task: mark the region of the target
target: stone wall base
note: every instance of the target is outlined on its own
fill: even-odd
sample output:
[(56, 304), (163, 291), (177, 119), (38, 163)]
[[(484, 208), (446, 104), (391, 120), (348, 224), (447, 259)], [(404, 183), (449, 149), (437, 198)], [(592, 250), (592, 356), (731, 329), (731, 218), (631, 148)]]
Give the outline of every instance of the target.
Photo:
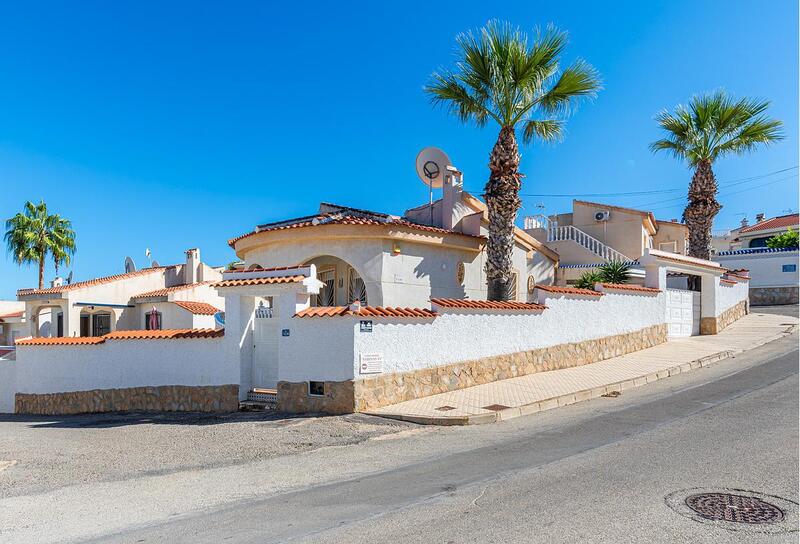
[(215, 386), (183, 386), (179, 385), (138, 387), (117, 389), (106, 389), (44, 394), (17, 393), (15, 397), (15, 412), (20, 414), (43, 415), (60, 415), (124, 411), (186, 411), (209, 412), (232, 412), (238, 410), (238, 384)]
[(660, 324), (634, 332), (608, 337), (467, 361), (408, 372), (387, 374), (355, 381), (325, 382), (325, 396), (308, 396), (308, 382), (291, 383), (282, 381), (278, 385), (278, 410), (290, 412), (314, 412), (343, 413), (368, 411), (387, 405), (509, 378), (545, 371), (578, 366), (645, 349), (667, 341), (667, 324)]
[(749, 292), (750, 303), (752, 306), (765, 305), (777, 305), (798, 304), (799, 298), (799, 293), (800, 289), (796, 286), (788, 287), (750, 287)]
[(700, 323), (700, 335), (712, 335), (717, 334), (748, 313), (749, 313), (749, 305), (747, 300), (743, 300), (725, 311), (717, 317), (702, 317)]

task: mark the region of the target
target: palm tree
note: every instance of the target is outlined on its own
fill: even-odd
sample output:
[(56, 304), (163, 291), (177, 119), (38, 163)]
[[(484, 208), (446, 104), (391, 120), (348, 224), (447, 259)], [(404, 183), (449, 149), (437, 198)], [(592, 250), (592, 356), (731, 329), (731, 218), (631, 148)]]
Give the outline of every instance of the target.
[(562, 71), (560, 58), (567, 44), (567, 34), (549, 26), (545, 32), (536, 31), (531, 43), (525, 33), (508, 23), (491, 21), (476, 34), (469, 32), (457, 36), (458, 59), (454, 70), (436, 72), (425, 89), (435, 104), (444, 106), (463, 122), (473, 122), (481, 128), (493, 120), (500, 128), (499, 135), (489, 157), (490, 174), (484, 192), (489, 218), (486, 270), (489, 300), (508, 300), (511, 278), (514, 225), (521, 202), (519, 196), (522, 175), (519, 171), (520, 158), (516, 130), (521, 127), (523, 143), (527, 144), (534, 140), (557, 141), (563, 137), (564, 119), (580, 97), (594, 96), (601, 86), (598, 74), (586, 61), (578, 60)]
[(704, 259), (710, 259), (711, 232), (713, 220), (721, 208), (716, 196), (718, 188), (712, 168), (717, 159), (729, 154), (742, 154), (755, 150), (759, 145), (773, 143), (783, 138), (781, 121), (769, 118), (764, 113), (770, 105), (768, 101), (745, 98), (735, 100), (723, 91), (693, 97), (688, 106), (680, 105), (672, 113), (665, 110), (657, 115), (656, 120), (667, 134), (665, 138), (653, 142), (650, 147), (653, 152), (666, 151), (678, 158), (685, 160), (694, 171), (688, 192), (688, 203), (682, 215), (689, 231), (689, 256)]
[(46, 205), (43, 201), (36, 205), (29, 201), (25, 204), (23, 212), (16, 215), (6, 221), (6, 232), (4, 237), (8, 252), (12, 254), (14, 261), (18, 264), (38, 263), (39, 270), (38, 277), (38, 285), (41, 290), (44, 285), (44, 266), (49, 253), (52, 258), (57, 271), (60, 264), (69, 265), (71, 258), (75, 251), (75, 235), (70, 221), (61, 217), (57, 214), (49, 214)]

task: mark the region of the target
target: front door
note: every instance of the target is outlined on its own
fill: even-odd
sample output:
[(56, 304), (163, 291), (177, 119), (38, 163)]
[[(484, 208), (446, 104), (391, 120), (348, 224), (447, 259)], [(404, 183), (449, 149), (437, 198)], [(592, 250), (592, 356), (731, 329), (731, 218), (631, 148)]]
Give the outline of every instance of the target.
[(278, 321), (274, 313), (273, 308), (267, 307), (262, 302), (256, 310), (254, 322), (254, 346), (252, 372), (252, 388), (276, 389), (278, 378), (278, 338), (280, 334), (278, 327)]

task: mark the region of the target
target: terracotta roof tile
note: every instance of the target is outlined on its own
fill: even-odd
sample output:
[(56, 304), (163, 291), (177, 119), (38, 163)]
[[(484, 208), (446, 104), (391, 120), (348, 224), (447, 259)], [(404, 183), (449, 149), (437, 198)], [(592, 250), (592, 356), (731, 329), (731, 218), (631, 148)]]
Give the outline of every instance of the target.
[(204, 302), (184, 301), (173, 301), (174, 304), (186, 310), (195, 315), (213, 315), (220, 311), (222, 311), (212, 305)]
[(86, 345), (99, 344), (105, 341), (103, 337), (38, 337), (34, 338), (17, 339), (15, 344), (24, 346), (29, 345)]
[(171, 293), (189, 289), (200, 286), (213, 284), (212, 283), (219, 280), (210, 280), (212, 281), (207, 281), (190, 284), (185, 284), (177, 285), (161, 289), (146, 292), (138, 294), (133, 297), (134, 299), (156, 297), (165, 296)]
[(335, 306), (333, 307), (311, 307), (297, 313), (294, 317), (304, 318), (309, 317), (335, 317), (344, 316), (377, 317), (414, 318), (423, 318), (427, 319), (434, 318), (438, 315), (430, 309), (418, 308), (404, 308), (363, 306), (357, 311), (351, 310), (350, 306)]
[(257, 285), (278, 284), (300, 283), (307, 277), (303, 275), (293, 275), (291, 276), (286, 276), (259, 278), (236, 279), (228, 280), (223, 280), (213, 284), (214, 287), (218, 288), (225, 287), (248, 286)]
[(541, 311), (546, 309), (546, 306), (540, 304), (511, 301), (490, 301), (482, 300), (462, 299), (430, 298), (431, 302), (435, 305), (444, 308), (473, 309), (505, 310), (526, 311)]
[(121, 330), (112, 332), (101, 337), (106, 340), (146, 339), (178, 339), (201, 338), (218, 338), (224, 336), (224, 329), (212, 329), (174, 329), (152, 330)]
[(19, 318), (24, 316), (24, 310), (19, 310), (21, 311), (13, 312), (9, 313), (0, 315), (0, 320), (4, 319), (5, 318)]
[(162, 272), (166, 269), (172, 267), (154, 267), (123, 274), (119, 274), (82, 281), (55, 287), (40, 289), (21, 289), (17, 291), (17, 296), (47, 294), (55, 294), (64, 292), (122, 280), (157, 272)]
[(137, 340), (170, 339), (215, 338), (224, 337), (224, 329), (166, 329), (162, 330), (121, 330), (112, 332), (100, 337), (58, 337), (50, 338), (42, 337), (21, 339), (16, 341), (16, 345), (94, 345), (103, 343), (108, 340)]
[(727, 277), (734, 278), (738, 280), (744, 281), (748, 281), (752, 278), (748, 275), (744, 273), (750, 271), (742, 269), (743, 270), (727, 271), (724, 275)]
[(732, 280), (730, 280), (723, 278), (720, 280), (721, 285), (731, 286), (739, 284), (737, 283), (739, 282)]
[(800, 222), (800, 214), (796, 213), (776, 217), (762, 221), (753, 225), (743, 228), (738, 232), (741, 234), (764, 230), (779, 228), (797, 227)]
[(303, 217), (278, 223), (259, 226), (256, 230), (228, 240), (229, 246), (234, 247), (237, 242), (243, 239), (260, 233), (273, 231), (329, 225), (387, 226), (392, 227), (401, 227), (440, 234), (451, 234), (483, 239), (485, 237), (471, 235), (456, 231), (414, 223), (408, 220), (387, 216), (379, 218), (344, 213), (324, 213), (318, 215)]
[(589, 296), (602, 296), (603, 293), (588, 289), (547, 285), (536, 285), (535, 288), (550, 292), (562, 294), (567, 294)]
[(635, 291), (639, 292), (654, 293), (660, 293), (662, 290), (655, 288), (651, 288), (637, 285), (625, 284), (601, 283), (602, 286), (607, 289), (622, 290)]
[(697, 262), (703, 260), (693, 260), (689, 257), (682, 258), (678, 256), (667, 256), (659, 254), (657, 255), (652, 255), (652, 256), (662, 260), (666, 260), (676, 262), (681, 264), (702, 267), (714, 269), (719, 270), (724, 270), (719, 264), (713, 261)]

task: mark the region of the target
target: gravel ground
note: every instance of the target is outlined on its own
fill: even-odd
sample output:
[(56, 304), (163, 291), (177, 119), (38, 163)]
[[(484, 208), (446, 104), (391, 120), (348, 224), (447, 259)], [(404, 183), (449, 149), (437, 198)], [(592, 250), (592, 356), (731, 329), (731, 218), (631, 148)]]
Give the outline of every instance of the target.
[(411, 424), (358, 414), (320, 417), (296, 417), (261, 412), (225, 414), (112, 414), (56, 417), (0, 416), (0, 497), (35, 493), (73, 484), (124, 479), (137, 476), (244, 463), (334, 446), (344, 446), (415, 427)]

